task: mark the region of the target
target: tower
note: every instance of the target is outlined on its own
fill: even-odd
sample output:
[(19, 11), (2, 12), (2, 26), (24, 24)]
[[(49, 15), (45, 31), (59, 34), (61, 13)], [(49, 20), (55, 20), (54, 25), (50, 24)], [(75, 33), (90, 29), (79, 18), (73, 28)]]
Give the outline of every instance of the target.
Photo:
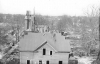
[(31, 31), (32, 27), (32, 23), (30, 11), (28, 11), (26, 12), (25, 21), (25, 30), (27, 31)]
[(38, 26), (36, 20), (35, 13), (35, 9), (34, 7), (34, 12), (32, 16), (32, 21), (31, 19), (32, 23), (32, 30), (33, 32), (37, 32), (37, 28)]
[(34, 9), (34, 14), (32, 15), (31, 16), (30, 11), (28, 11), (26, 12), (25, 21), (25, 31), (29, 31), (36, 32), (37, 30), (37, 25), (35, 17), (35, 11)]
[(34, 14), (32, 16), (32, 31), (35, 31), (36, 30), (36, 26), (35, 15), (35, 8), (34, 10)]

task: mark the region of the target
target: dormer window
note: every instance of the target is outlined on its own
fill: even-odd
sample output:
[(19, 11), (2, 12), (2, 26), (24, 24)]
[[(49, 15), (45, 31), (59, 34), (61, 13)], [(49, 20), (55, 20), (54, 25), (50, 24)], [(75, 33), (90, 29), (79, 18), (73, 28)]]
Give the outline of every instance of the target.
[(46, 55), (46, 49), (43, 49), (43, 55)]
[(50, 55), (52, 55), (52, 51), (50, 51)]

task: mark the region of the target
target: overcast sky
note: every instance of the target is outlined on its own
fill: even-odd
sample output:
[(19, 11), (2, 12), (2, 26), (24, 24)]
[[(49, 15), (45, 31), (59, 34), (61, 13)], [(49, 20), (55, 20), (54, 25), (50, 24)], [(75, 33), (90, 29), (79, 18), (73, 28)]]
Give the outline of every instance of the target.
[(34, 6), (35, 8), (35, 12), (42, 15), (49, 15), (53, 16), (62, 15), (64, 14), (73, 16), (74, 15), (78, 16), (83, 15), (84, 15), (84, 11), (85, 13), (89, 7), (94, 6), (100, 6), (100, 0), (0, 0), (0, 13), (4, 13), (17, 14), (25, 14), (27, 10), (30, 10), (33, 14)]

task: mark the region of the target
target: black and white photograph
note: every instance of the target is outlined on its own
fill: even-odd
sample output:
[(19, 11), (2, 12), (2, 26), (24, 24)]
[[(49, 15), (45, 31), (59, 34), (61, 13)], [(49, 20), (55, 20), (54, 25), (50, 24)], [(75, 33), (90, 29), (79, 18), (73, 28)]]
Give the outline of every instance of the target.
[(99, 40), (100, 34), (100, 0), (0, 0), (0, 64), (100, 64), (100, 38)]

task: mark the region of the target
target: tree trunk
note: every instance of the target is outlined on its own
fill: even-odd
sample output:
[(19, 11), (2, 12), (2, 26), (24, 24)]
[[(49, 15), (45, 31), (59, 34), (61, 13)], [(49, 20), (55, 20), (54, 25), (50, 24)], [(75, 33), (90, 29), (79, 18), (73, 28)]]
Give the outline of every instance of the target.
[(100, 64), (100, 49), (96, 60), (95, 60), (90, 64)]
[(100, 60), (100, 49), (98, 55), (97, 60)]
[[(100, 37), (100, 7), (99, 9), (99, 39)], [(96, 59), (100, 60), (100, 42), (99, 43), (99, 49), (98, 58)], [(98, 40), (100, 41), (100, 39)]]

